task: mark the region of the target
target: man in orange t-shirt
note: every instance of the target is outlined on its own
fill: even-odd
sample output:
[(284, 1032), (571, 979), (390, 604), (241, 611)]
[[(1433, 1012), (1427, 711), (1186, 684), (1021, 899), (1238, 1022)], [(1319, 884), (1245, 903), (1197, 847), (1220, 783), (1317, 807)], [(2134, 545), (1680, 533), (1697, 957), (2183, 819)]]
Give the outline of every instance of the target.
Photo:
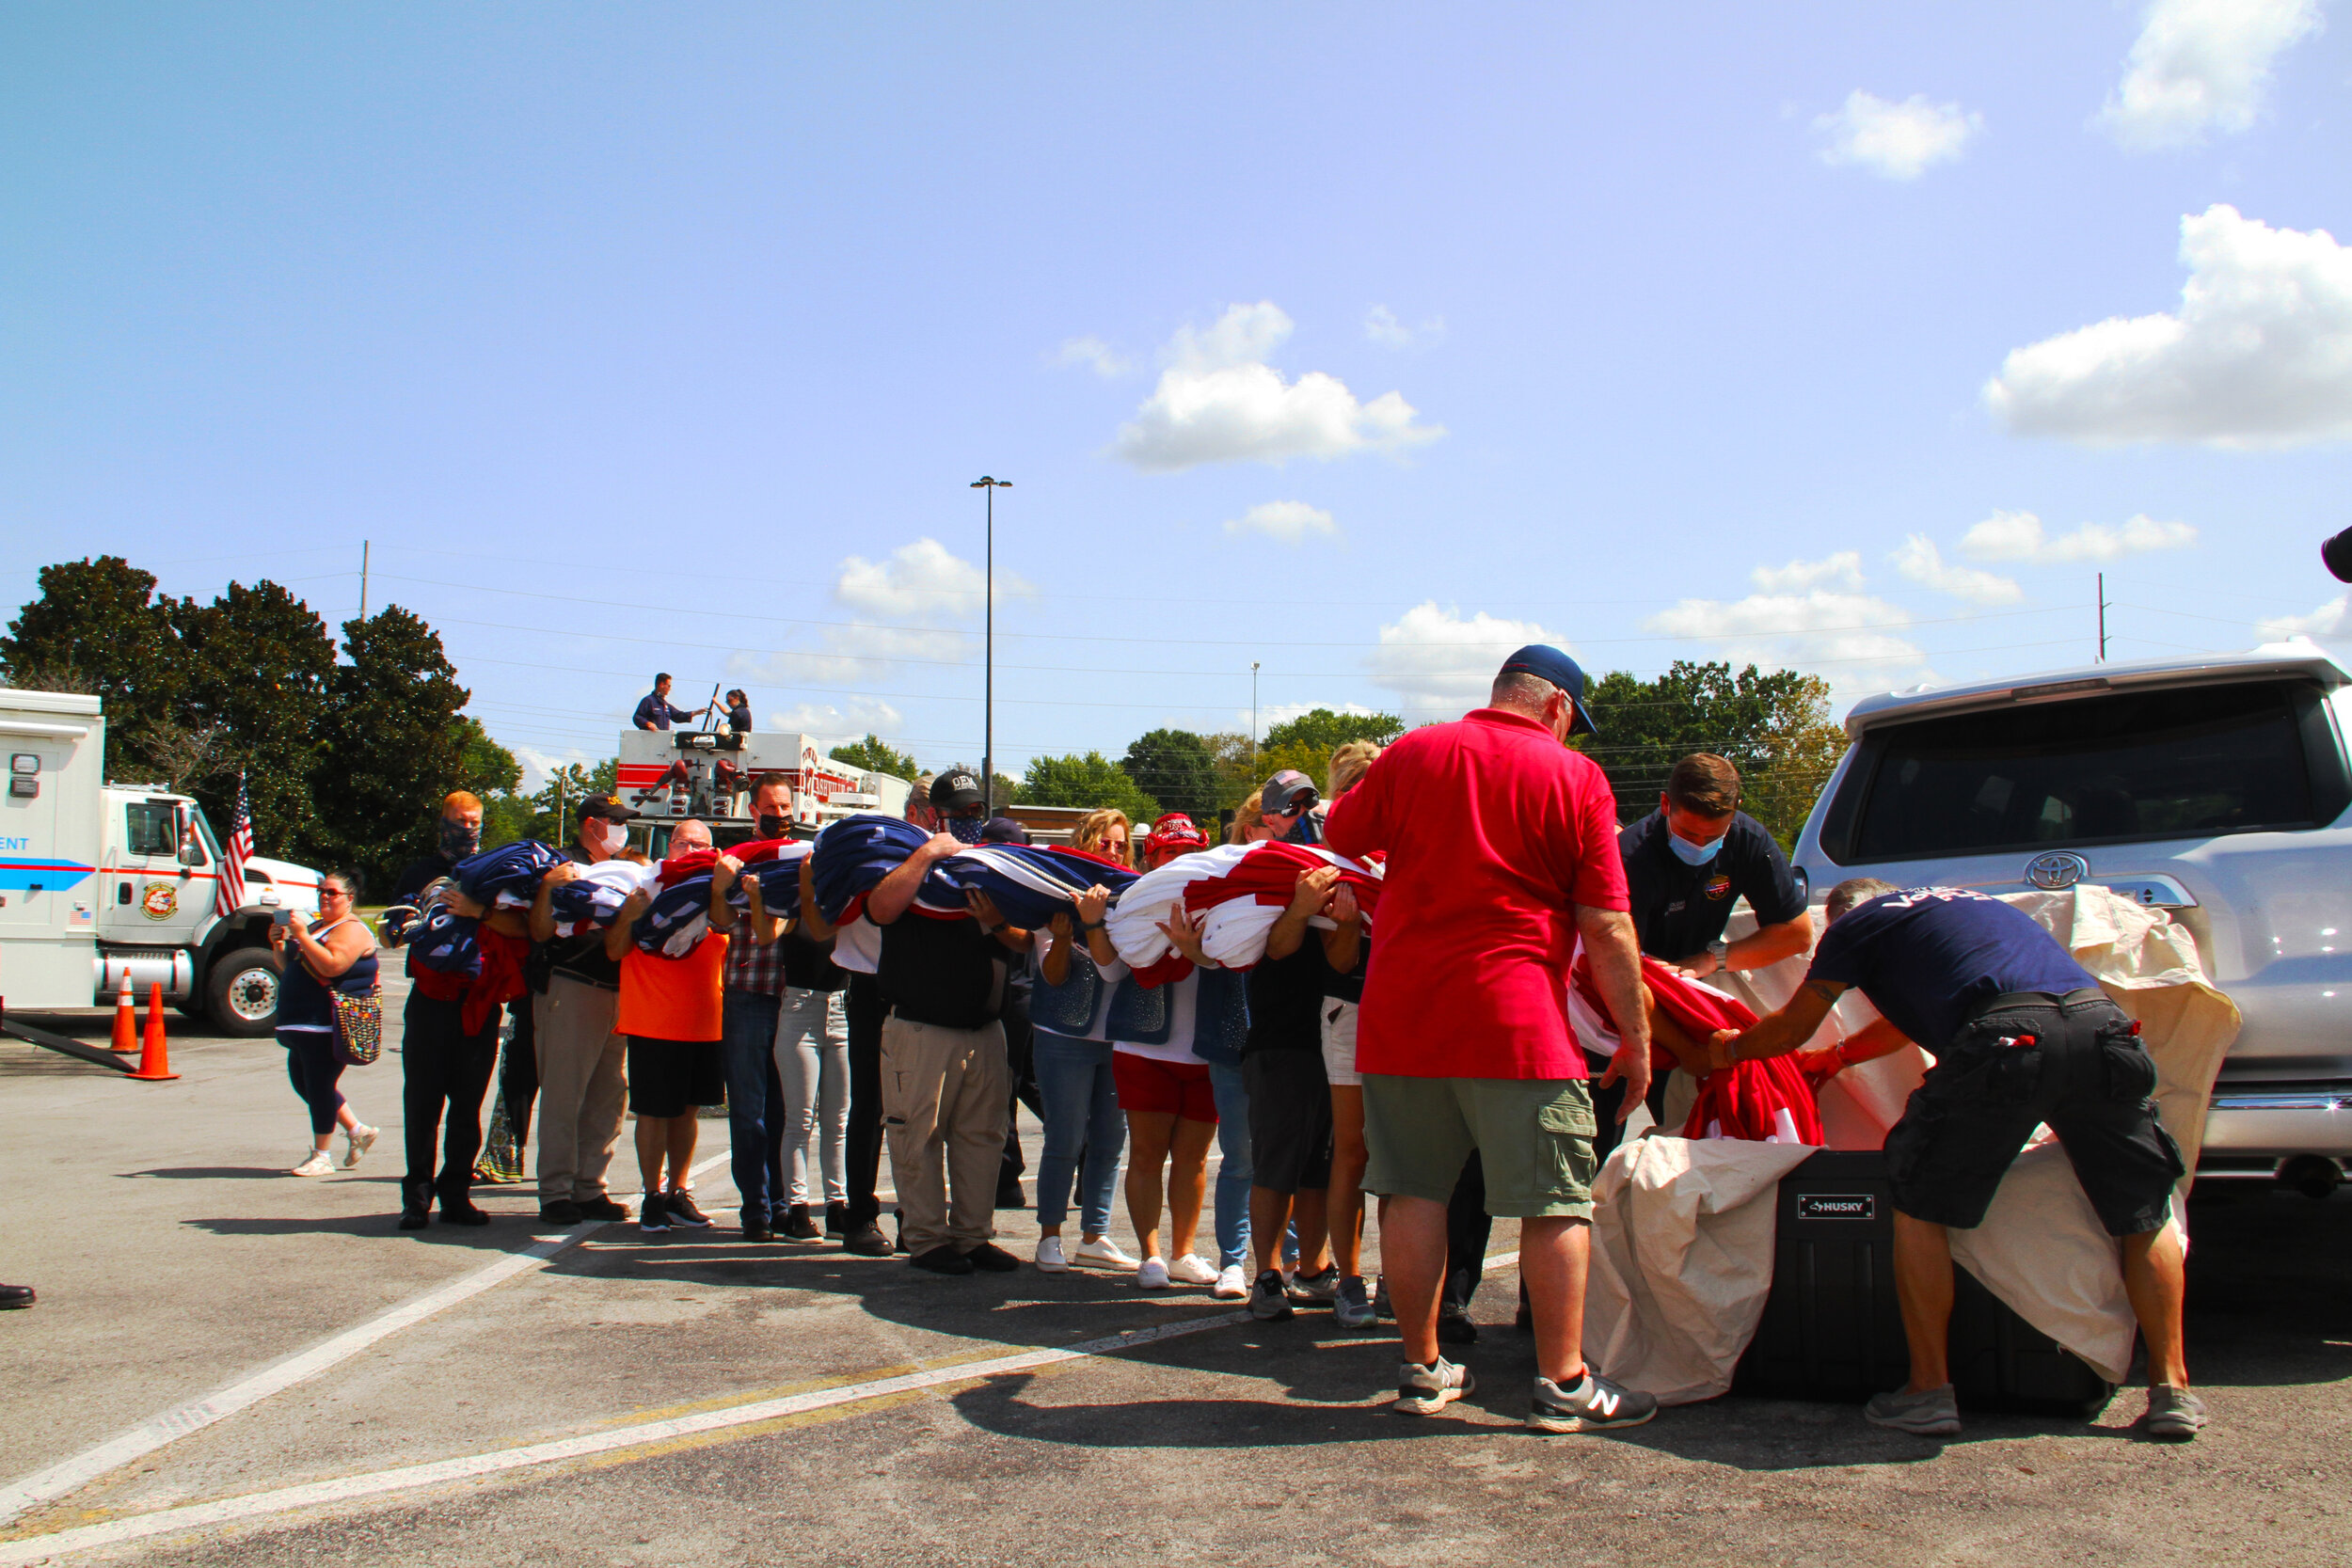
[(606, 952), (622, 965), (615, 1029), (626, 1037), (629, 1111), (636, 1117), (635, 1139), (644, 1187), (639, 1224), (643, 1234), (664, 1233), (675, 1225), (702, 1229), (710, 1224), (686, 1188), (698, 1137), (697, 1108), (723, 1104), (725, 1077), (722, 1049), (723, 965), (736, 913), (725, 896), (740, 870), (733, 857), (721, 856), (712, 867), (708, 934), (688, 954), (678, 959), (644, 952), (633, 942), (633, 926), (653, 901), (649, 890), (633, 892), (605, 934)]

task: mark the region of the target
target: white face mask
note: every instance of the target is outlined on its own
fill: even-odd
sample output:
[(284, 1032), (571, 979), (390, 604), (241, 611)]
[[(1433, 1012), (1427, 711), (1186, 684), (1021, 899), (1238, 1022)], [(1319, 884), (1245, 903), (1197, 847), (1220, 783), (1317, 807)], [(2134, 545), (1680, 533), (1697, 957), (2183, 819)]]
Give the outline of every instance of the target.
[(608, 856), (617, 852), (626, 844), (627, 831), (625, 825), (597, 818), (590, 821), (583, 842), (584, 847), (600, 850)]

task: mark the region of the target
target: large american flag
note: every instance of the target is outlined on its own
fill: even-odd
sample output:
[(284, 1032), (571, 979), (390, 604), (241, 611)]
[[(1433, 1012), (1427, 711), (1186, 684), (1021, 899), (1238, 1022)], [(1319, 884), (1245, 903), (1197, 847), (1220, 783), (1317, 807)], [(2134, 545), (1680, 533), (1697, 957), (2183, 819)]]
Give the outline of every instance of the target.
[(246, 862), (254, 852), (254, 838), (245, 775), (241, 771), (239, 790), (232, 819), (223, 846), (223, 863), (216, 884), (215, 911), (224, 919), (234, 914), (244, 902)]

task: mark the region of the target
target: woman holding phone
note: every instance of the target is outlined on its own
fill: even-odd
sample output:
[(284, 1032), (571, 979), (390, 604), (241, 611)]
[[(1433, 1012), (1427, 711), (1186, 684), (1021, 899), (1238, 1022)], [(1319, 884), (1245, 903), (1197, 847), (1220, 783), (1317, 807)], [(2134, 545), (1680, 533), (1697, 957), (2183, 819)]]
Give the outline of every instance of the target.
[(355, 1167), (378, 1136), (378, 1129), (360, 1122), (337, 1086), (345, 1065), (338, 1053), (331, 991), (366, 996), (378, 986), (378, 962), (374, 939), (353, 912), (363, 883), (356, 871), (330, 871), (320, 879), (320, 918), (306, 925), (294, 921), (271, 927), (270, 943), (286, 961), (279, 987), (275, 1033), (287, 1053), (288, 1076), (310, 1112), (313, 1149), (289, 1174), (305, 1178), (324, 1177), (336, 1167), (328, 1152), (337, 1126), (343, 1128), (347, 1142), (342, 1168)]

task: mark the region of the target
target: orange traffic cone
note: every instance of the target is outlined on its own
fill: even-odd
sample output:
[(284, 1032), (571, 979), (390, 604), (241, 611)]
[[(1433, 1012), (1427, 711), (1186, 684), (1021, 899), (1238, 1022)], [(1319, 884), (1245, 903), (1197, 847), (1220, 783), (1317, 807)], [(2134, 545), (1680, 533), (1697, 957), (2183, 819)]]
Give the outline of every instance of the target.
[(122, 976), (113, 1025), (111, 1046), (112, 1051), (128, 1054), (139, 1050), (130, 975), (126, 972)]
[(145, 1022), (145, 1032), (138, 1070), (128, 1076), (139, 1081), (166, 1081), (178, 1079), (179, 1075), (169, 1069), (165, 1026), (162, 1016), (162, 998), (160, 983), (151, 983)]

